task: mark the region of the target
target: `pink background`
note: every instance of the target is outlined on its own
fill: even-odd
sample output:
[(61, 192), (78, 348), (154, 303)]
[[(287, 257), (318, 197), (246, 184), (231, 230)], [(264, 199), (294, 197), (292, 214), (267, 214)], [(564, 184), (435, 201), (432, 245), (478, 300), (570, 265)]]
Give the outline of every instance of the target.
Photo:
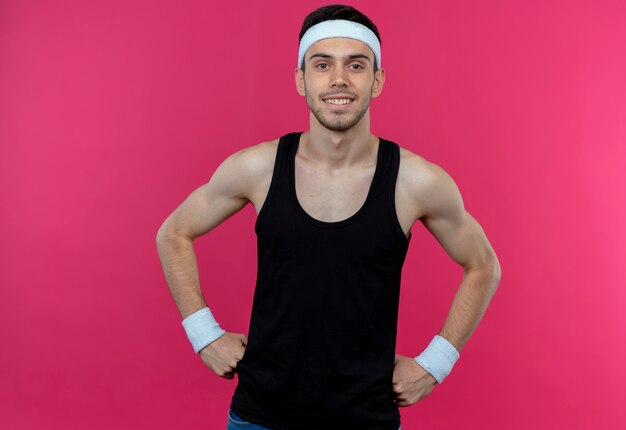
[[(169, 213), (193, 190), (208, 181), (220, 161), (240, 148), (308, 127), (308, 109), (293, 84), (298, 32), (305, 15), (324, 2), (262, 1), (213, 2), (203, 1), (4, 1), (0, 1), (0, 427), (4, 429), (176, 429), (223, 429), (236, 380), (219, 379), (193, 354), (165, 282), (155, 247), (155, 232)], [(419, 404), (401, 409), (403, 429), (625, 429), (626, 272), (624, 268), (626, 197), (626, 5), (623, 1), (521, 0), (353, 2), (374, 20), (381, 32), (387, 81), (382, 95), (372, 106), (372, 131), (439, 164), (456, 180), (468, 211), (478, 219), (500, 258), (503, 280), (483, 319), (448, 379)], [(250, 206), (195, 243), (205, 295), (219, 323), (230, 332), (247, 333), (256, 271), (254, 209)], [(414, 231), (403, 274), (397, 353), (415, 357), (440, 329), (463, 273), (419, 222)]]

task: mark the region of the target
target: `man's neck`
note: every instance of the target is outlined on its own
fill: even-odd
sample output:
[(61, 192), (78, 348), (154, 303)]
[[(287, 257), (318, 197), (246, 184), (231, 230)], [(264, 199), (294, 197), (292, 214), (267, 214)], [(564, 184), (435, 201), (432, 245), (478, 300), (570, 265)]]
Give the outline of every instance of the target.
[(330, 170), (344, 170), (369, 164), (376, 161), (378, 140), (370, 131), (369, 115), (365, 115), (355, 126), (345, 131), (337, 131), (329, 130), (318, 122), (311, 113), (310, 130), (302, 134), (298, 151), (298, 155)]

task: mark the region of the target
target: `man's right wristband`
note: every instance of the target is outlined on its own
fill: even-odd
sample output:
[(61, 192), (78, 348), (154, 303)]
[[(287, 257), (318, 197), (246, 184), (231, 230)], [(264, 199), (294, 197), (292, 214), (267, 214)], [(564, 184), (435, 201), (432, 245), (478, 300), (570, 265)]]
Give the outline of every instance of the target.
[(190, 315), (181, 322), (191, 343), (195, 352), (197, 353), (211, 343), (226, 333), (215, 320), (209, 308), (205, 307)]

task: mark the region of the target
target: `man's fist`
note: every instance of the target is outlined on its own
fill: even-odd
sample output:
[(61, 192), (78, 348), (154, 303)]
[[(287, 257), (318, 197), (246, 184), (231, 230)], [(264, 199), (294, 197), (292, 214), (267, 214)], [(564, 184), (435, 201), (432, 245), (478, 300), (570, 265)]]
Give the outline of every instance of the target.
[(247, 335), (243, 334), (227, 332), (201, 350), (199, 353), (204, 364), (218, 376), (228, 379), (233, 379), (235, 369), (238, 363), (243, 357), (248, 340)]
[(395, 354), (395, 365), (393, 375), (393, 390), (396, 395), (396, 405), (400, 407), (410, 406), (418, 402), (431, 393), (438, 381), (417, 363), (414, 358), (403, 356)]

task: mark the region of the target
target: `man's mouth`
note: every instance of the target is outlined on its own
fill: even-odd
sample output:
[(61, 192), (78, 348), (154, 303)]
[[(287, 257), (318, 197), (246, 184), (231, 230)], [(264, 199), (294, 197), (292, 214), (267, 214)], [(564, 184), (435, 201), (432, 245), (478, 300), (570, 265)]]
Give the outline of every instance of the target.
[(353, 100), (348, 98), (343, 99), (341, 98), (331, 98), (327, 99), (324, 99), (324, 102), (328, 104), (339, 105), (345, 105), (349, 104), (353, 102)]

